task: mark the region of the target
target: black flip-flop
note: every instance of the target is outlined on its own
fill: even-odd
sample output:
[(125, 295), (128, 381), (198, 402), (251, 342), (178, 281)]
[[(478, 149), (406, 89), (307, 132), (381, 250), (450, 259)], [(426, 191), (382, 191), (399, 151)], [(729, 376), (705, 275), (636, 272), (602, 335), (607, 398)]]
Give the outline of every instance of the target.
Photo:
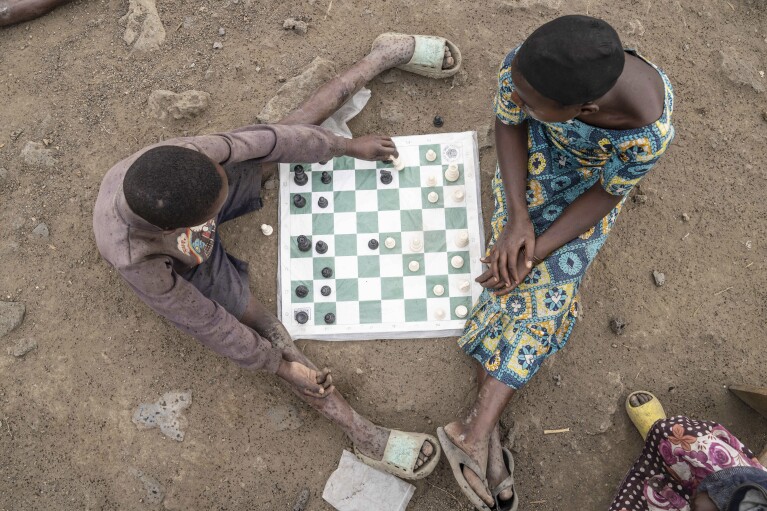
[(463, 467), (466, 467), (474, 472), (482, 481), (486, 488), (488, 486), (485, 471), (480, 469), (476, 462), (469, 457), (469, 455), (462, 450), (451, 441), (441, 426), (437, 430), (437, 434), (439, 441), (442, 446), (442, 450), (450, 465), (455, 479), (462, 492), (469, 500), (478, 511), (495, 511), (488, 506), (484, 502), (471, 487), (463, 475)]
[[(514, 460), (511, 452), (506, 448), (502, 446), (502, 451), (505, 465), (510, 475), (502, 481), (492, 490), (492, 494), (495, 501), (494, 511), (517, 511), (519, 504), (519, 499), (516, 491), (514, 487)], [(499, 497), (500, 493), (509, 488), (513, 490), (513, 495), (511, 499), (502, 501)]]

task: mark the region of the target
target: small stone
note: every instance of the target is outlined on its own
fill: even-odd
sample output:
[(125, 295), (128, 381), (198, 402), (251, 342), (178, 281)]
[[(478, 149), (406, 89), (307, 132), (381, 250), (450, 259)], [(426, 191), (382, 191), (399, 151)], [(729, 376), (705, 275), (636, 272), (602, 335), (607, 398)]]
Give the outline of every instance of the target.
[(468, 315), (468, 308), (464, 305), (458, 305), (455, 310), (455, 315), (459, 318), (463, 319), (464, 318)]
[(613, 333), (617, 335), (623, 335), (624, 331), (628, 324), (622, 317), (616, 317), (610, 320), (610, 327)]
[(295, 292), (296, 296), (300, 298), (305, 298), (308, 294), (309, 291), (306, 285), (300, 285), (296, 287)]
[(303, 324), (307, 323), (308, 319), (308, 314), (304, 311), (298, 311), (295, 315), (295, 319), (299, 324)]
[(616, 343), (612, 343), (611, 346), (613, 348), (618, 348), (618, 344)]
[(286, 18), (283, 23), (283, 29), (288, 30), (292, 30), (297, 33), (302, 35), (307, 33), (308, 29), (308, 25), (306, 22), (292, 18)]
[(384, 244), (387, 249), (393, 249), (396, 245), (396, 241), (395, 239), (391, 237), (387, 237), (385, 240)]
[(46, 148), (43, 143), (29, 141), (26, 144), (20, 153), (26, 163), (32, 165), (36, 165), (50, 167), (55, 165), (56, 161), (52, 154), (52, 150)]
[(321, 240), (316, 242), (315, 248), (317, 252), (317, 253), (322, 254), (326, 253), (328, 249), (328, 245), (323, 241)]
[(132, 417), (132, 421), (139, 430), (144, 430), (159, 427), (160, 431), (167, 437), (180, 442), (184, 439), (184, 433), (182, 429), (186, 423), (186, 418), (180, 414), (192, 404), (192, 391), (173, 391), (165, 393), (154, 403), (143, 403), (138, 406)]
[(690, 215), (686, 213), (682, 213), (681, 217), (684, 222), (689, 222), (690, 220)]
[(130, 0), (128, 11), (118, 22), (126, 27), (123, 38), (126, 44), (133, 45), (133, 49), (145, 51), (158, 49), (165, 39), (166, 33), (162, 22), (157, 11), (155, 0)]
[(296, 194), (293, 199), (294, 206), (297, 208), (304, 208), (306, 204), (306, 200), (305, 199), (302, 195), (298, 194)]
[(381, 170), (380, 175), (380, 180), (382, 184), (386, 185), (391, 184), (391, 183), (393, 179), (391, 172), (385, 170)]
[(439, 196), (437, 192), (431, 191), (427, 196), (427, 200), (431, 203), (437, 203), (439, 199)]
[(129, 471), (134, 477), (138, 478), (143, 485), (146, 494), (145, 499), (142, 499), (144, 503), (154, 506), (162, 503), (165, 496), (165, 490), (161, 484), (156, 479), (141, 471), (131, 467)]
[(175, 120), (190, 119), (197, 117), (209, 107), (210, 101), (210, 95), (208, 92), (193, 90), (189, 90), (179, 93), (175, 93), (168, 90), (155, 90), (150, 95), (148, 99), (148, 106), (149, 114), (160, 120), (164, 120), (169, 117)]
[(297, 497), (294, 503), (291, 511), (305, 511), (310, 495), (310, 490), (307, 488), (302, 488)]
[(459, 269), (463, 267), (464, 265), (464, 260), (461, 256), (457, 255), (452, 257), (451, 262), (451, 266), (454, 268)]
[(218, 31), (219, 36), (223, 36), (222, 37), (226, 35), (226, 31), (224, 27), (220, 27), (218, 30)]
[(643, 204), (647, 203), (648, 197), (647, 199), (647, 195), (641, 194), (635, 194), (633, 198), (633, 202), (637, 204)]
[(435, 116), (433, 120), (433, 123), (434, 127), (440, 128), (444, 125), (444, 121), (442, 117), (440, 116)]
[(217, 41), (212, 44), (212, 48), (215, 50), (218, 50), (223, 48), (223, 44), (221, 42)]
[(494, 125), (489, 124), (479, 127), (477, 130), (478, 145), (480, 150), (483, 149), (492, 147), (494, 145), (493, 126)]
[(324, 197), (320, 197), (318, 200), (318, 206), (321, 208), (325, 208), (328, 206), (328, 202), (327, 198)]
[(321, 270), (321, 273), (324, 278), (331, 278), (333, 275), (333, 271), (330, 267), (326, 267)]
[(443, 285), (438, 284), (434, 286), (432, 291), (435, 296), (441, 296), (443, 295), (445, 290)]
[(331, 61), (317, 56), (299, 75), (289, 79), (279, 88), (277, 92), (267, 103), (257, 116), (257, 120), (261, 123), (266, 124), (276, 123), (290, 112), (294, 110), (297, 105), (302, 103), (309, 98), (318, 85), (328, 82), (338, 74), (335, 64)]
[(562, 379), (560, 375), (558, 374), (556, 375), (554, 375), (552, 379), (554, 380), (556, 386), (559, 387), (562, 385)]
[(264, 188), (267, 190), (274, 190), (278, 188), (278, 180), (276, 179), (270, 179), (264, 184)]
[(20, 326), (24, 318), (25, 312), (25, 304), (18, 302), (8, 302), (0, 301), (0, 338), (11, 332)]
[(664, 285), (666, 281), (666, 279), (665, 274), (654, 270), (652, 273), (655, 284), (655, 285), (659, 287)]
[(371, 250), (375, 250), (379, 247), (379, 243), (377, 239), (374, 238), (370, 240), (369, 239), (368, 246)]
[(436, 160), (437, 156), (436, 152), (434, 150), (430, 149), (425, 153), (425, 159), (430, 162), (432, 162)]
[(307, 236), (301, 235), (297, 237), (297, 245), (299, 250), (303, 252), (309, 251), (311, 248), (311, 243)]
[(414, 261), (410, 261), (408, 265), (408, 269), (412, 272), (417, 272), (420, 268), (420, 264), (418, 261), (412, 260)]
[(324, 320), (326, 324), (331, 324), (335, 323), (335, 314), (333, 313), (328, 313), (324, 316)]
[(8, 353), (12, 355), (17, 358), (21, 358), (33, 350), (37, 348), (37, 344), (34, 340), (30, 339), (22, 339), (14, 341), (14, 346), (8, 349)]
[(262, 233), (266, 236), (270, 236), (273, 232), (273, 227), (267, 224), (263, 224), (262, 223), (261, 228)]
[(49, 237), (49, 231), (48, 226), (44, 223), (40, 223), (33, 229), (32, 234), (39, 237), (43, 239), (48, 239)]
[(322, 286), (321, 289), (321, 295), (324, 296), (328, 296), (331, 294), (331, 290), (330, 286)]
[(326, 185), (331, 183), (332, 179), (332, 178), (331, 174), (327, 171), (322, 171), (321, 178), (321, 182)]

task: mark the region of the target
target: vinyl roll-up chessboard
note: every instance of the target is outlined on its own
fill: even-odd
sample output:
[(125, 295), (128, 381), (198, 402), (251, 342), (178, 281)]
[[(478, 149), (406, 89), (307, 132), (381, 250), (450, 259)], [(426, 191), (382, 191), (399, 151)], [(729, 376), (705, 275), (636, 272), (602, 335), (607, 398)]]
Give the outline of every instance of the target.
[(279, 165), (280, 183), (278, 301), (280, 319), (295, 339), (348, 340), (441, 337), (461, 335), (467, 316), (483, 289), (473, 280), (483, 272), (484, 234), (481, 214), (479, 161), (475, 132), (466, 132), (400, 137), (394, 138), (404, 168), (398, 172), (390, 162), (370, 162), (342, 156), (324, 164), (299, 162)]

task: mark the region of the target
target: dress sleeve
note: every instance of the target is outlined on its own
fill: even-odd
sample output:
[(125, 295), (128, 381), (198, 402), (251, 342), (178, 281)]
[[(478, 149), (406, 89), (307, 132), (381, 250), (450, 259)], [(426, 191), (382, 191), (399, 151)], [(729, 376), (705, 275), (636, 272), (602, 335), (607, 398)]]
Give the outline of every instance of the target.
[(517, 52), (518, 48), (514, 48), (505, 58), (500, 68), (498, 79), (499, 84), (497, 93), (495, 97), (494, 106), (495, 112), (498, 119), (505, 124), (510, 125), (519, 125), (527, 119), (526, 115), (519, 106), (514, 103), (511, 97), (514, 87), (511, 76), (512, 67), (512, 63)]
[(621, 141), (614, 144), (615, 152), (602, 169), (600, 180), (603, 189), (614, 196), (626, 196), (631, 190), (650, 170), (665, 151), (667, 144), (663, 144), (658, 150), (654, 150), (649, 138), (641, 135)]

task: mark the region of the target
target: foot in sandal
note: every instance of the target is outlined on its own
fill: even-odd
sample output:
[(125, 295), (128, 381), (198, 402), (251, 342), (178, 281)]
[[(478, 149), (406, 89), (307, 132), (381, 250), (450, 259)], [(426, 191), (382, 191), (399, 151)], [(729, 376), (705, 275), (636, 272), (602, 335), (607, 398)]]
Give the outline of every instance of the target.
[(398, 431), (375, 426), (373, 433), (367, 437), (365, 441), (358, 441), (355, 445), (355, 454), (366, 464), (385, 471), (404, 479), (420, 479), (426, 477), (432, 472), (438, 463), (441, 451), (437, 440), (430, 435)]
[(429, 77), (440, 78), (451, 76), (459, 70), (461, 62), (459, 49), (444, 38), (433, 36), (411, 35), (395, 33), (386, 33), (377, 37), (373, 43), (370, 55), (381, 58), (381, 62), (386, 67), (399, 67), (404, 70)]
[(628, 396), (625, 404), (627, 413), (641, 435), (644, 439), (656, 421), (667, 418), (665, 412), (660, 402), (652, 393), (645, 391), (636, 391)]
[[(453, 422), (448, 424), (443, 428), (438, 429), (438, 434), (447, 458), (452, 468), (457, 481), (462, 491), (477, 509), (488, 509), (493, 507), (495, 503), (486, 479), (489, 451), (489, 438), (474, 438), (469, 435), (467, 430), (461, 422)], [(461, 478), (465, 479), (468, 489), (462, 485)], [(455, 471), (460, 470), (460, 475)]]

